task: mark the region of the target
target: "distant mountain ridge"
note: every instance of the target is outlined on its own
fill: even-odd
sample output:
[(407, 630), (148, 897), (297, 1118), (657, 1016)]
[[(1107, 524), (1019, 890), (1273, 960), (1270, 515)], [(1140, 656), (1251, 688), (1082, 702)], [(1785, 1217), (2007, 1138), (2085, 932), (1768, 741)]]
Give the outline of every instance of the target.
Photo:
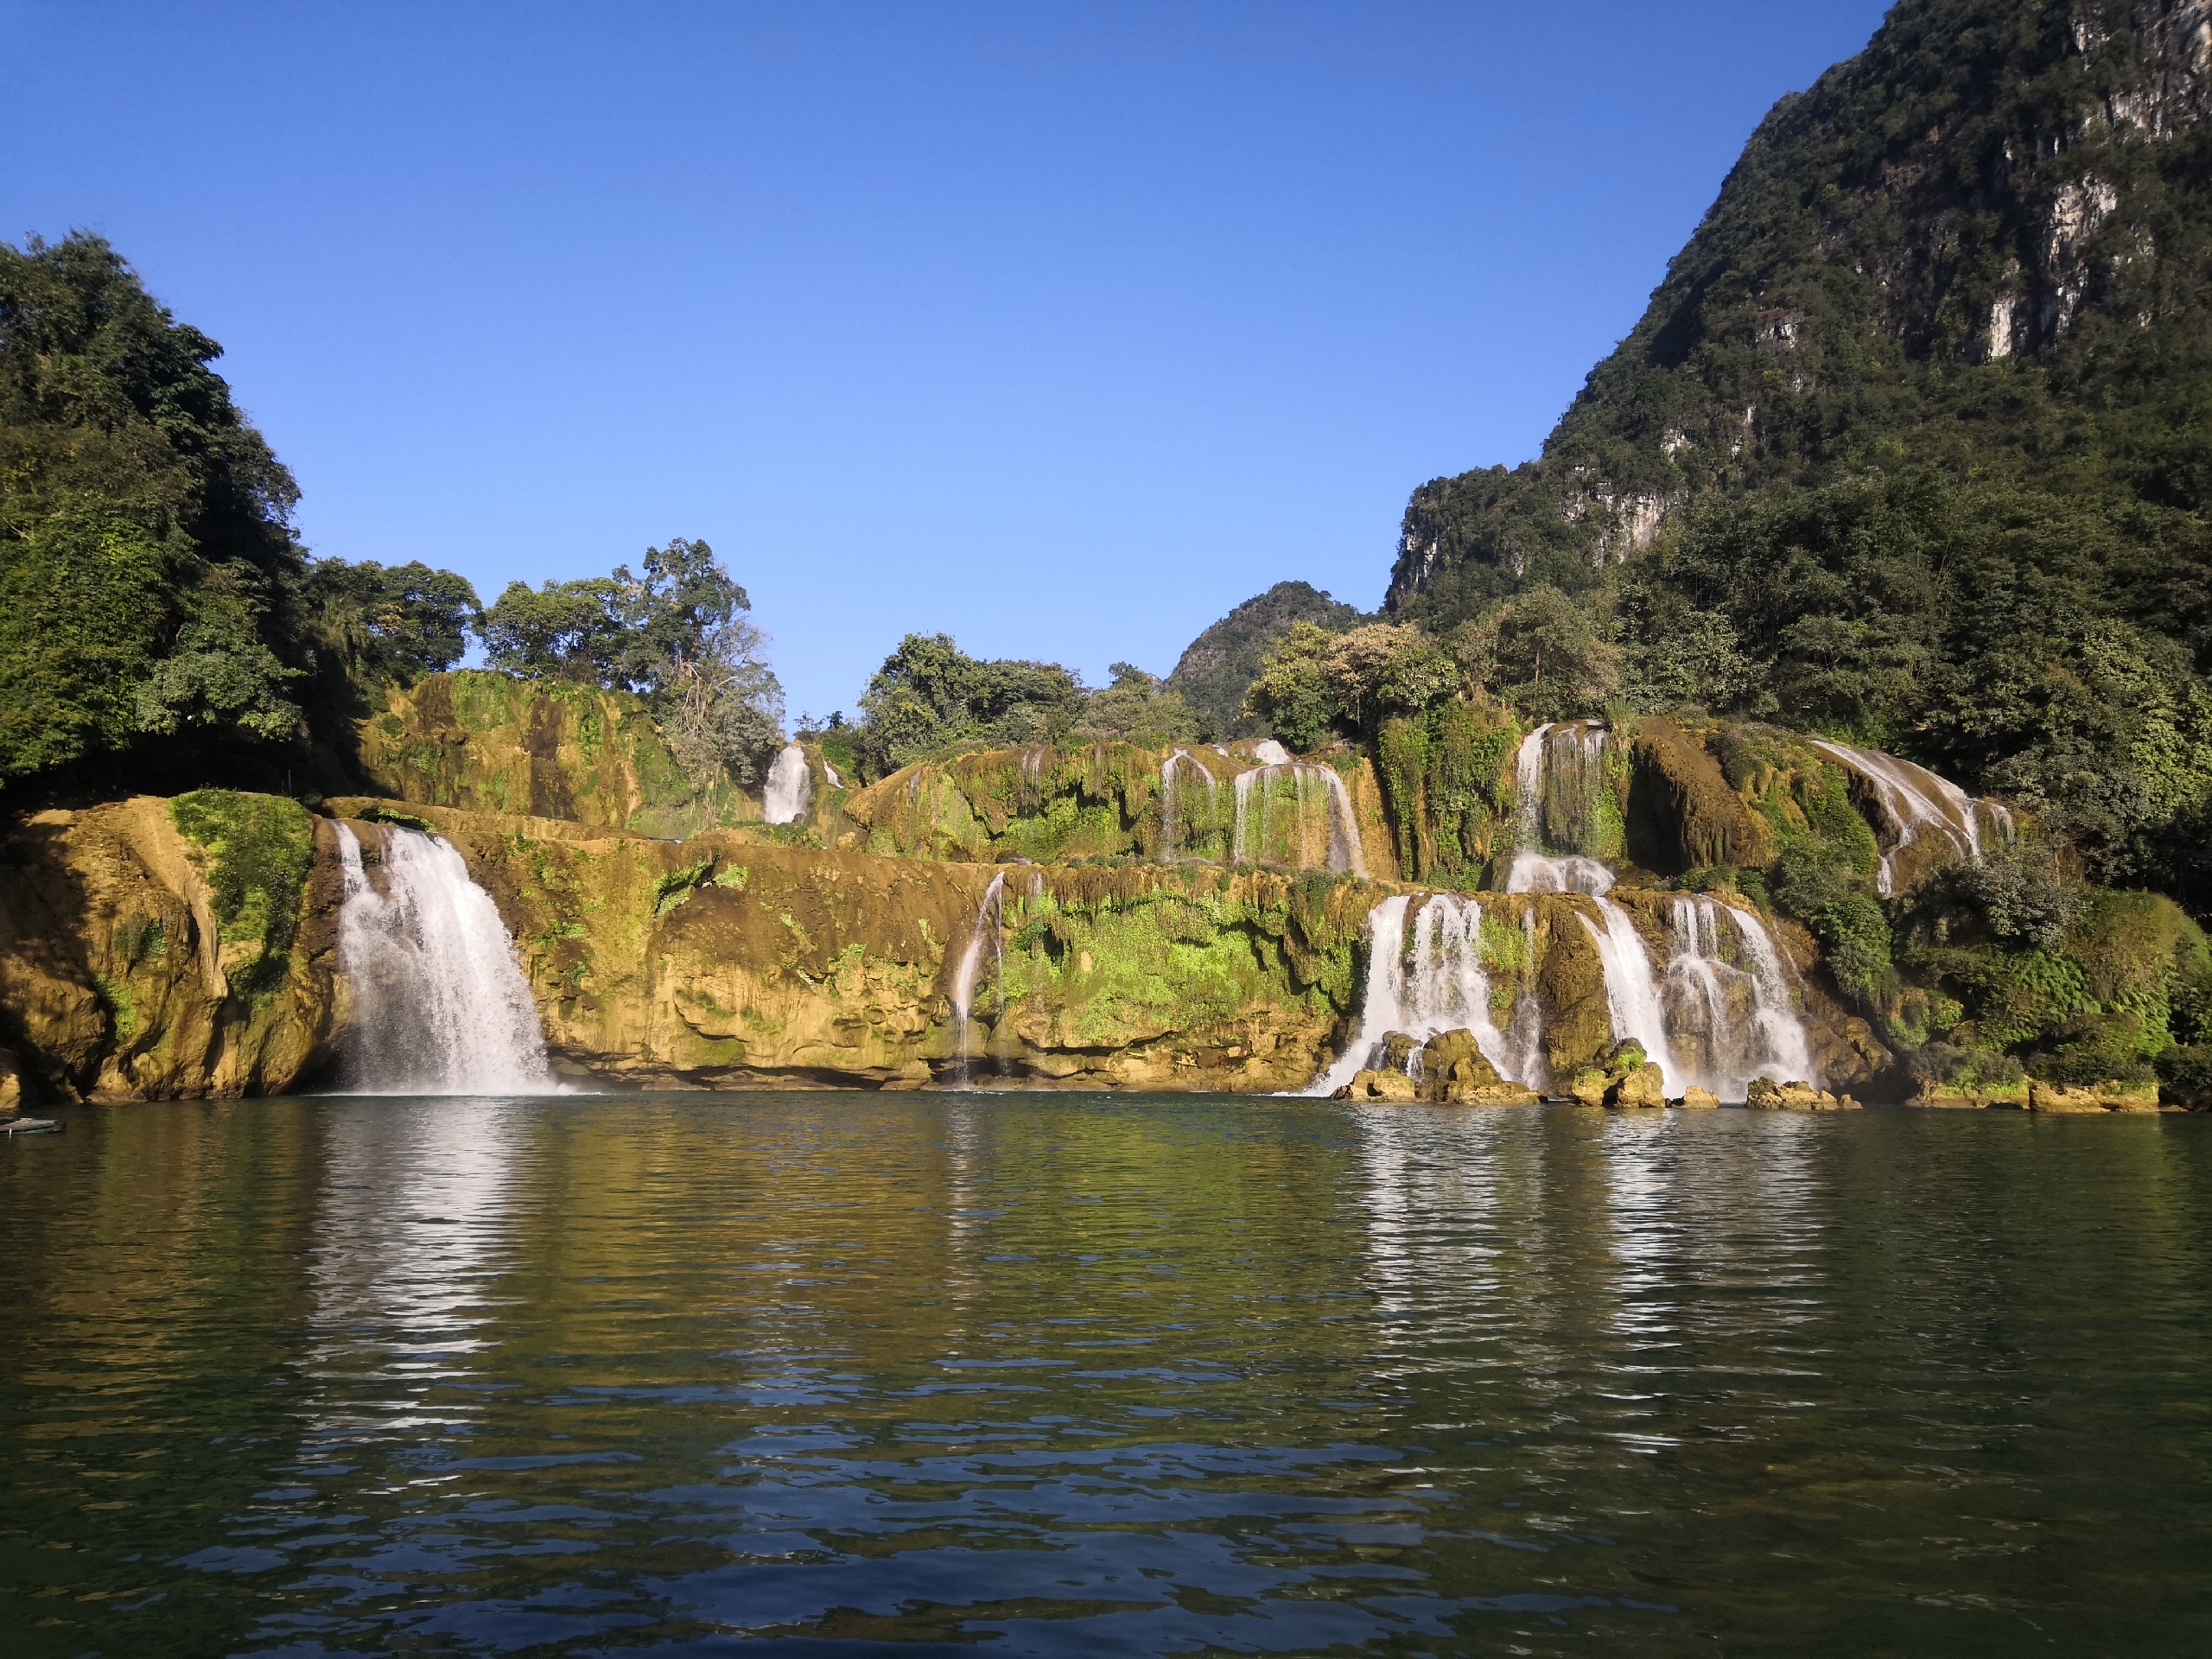
[(1534, 462), (1437, 479), (1413, 493), (1385, 607), (1446, 624), (1499, 594), (1541, 582), (1572, 588), (1653, 545), (1675, 509), (1697, 496), (1933, 463), (1959, 475), (2002, 474), (2067, 495), (2202, 512), (2212, 493), (2212, 0), (1900, 0), (1864, 51), (1778, 103), (1762, 124), (1632, 332), (1594, 371)]

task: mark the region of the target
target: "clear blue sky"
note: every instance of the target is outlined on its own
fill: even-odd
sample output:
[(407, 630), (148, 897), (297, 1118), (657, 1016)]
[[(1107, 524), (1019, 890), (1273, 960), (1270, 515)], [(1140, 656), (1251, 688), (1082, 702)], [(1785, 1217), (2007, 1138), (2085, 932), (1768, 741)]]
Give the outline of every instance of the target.
[(1872, 0), (1586, 0), (1583, 4), (994, 3), (165, 5), (0, 0), (0, 237), (91, 229), (111, 238), (162, 300), (228, 348), (220, 367), (302, 483), (301, 530), (319, 553), (455, 568), (489, 601), (508, 581), (601, 573), (673, 534), (708, 538), (750, 591), (795, 711), (847, 708), (903, 632), (944, 628), (976, 653), (1058, 658), (1100, 683), (1116, 658), (1165, 671), (1196, 630), (1274, 581), (1298, 576), (1367, 608), (1380, 602), (1407, 492), (1430, 476), (1530, 457), (1591, 365), (1629, 327), (1764, 110), (1864, 44), (1883, 9)]

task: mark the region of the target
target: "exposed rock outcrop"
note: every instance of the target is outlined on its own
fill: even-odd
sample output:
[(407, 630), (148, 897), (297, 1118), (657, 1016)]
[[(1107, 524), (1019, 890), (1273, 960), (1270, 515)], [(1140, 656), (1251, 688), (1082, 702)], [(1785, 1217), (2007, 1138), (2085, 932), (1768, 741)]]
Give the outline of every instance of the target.
[(343, 1016), (343, 990), (334, 973), (335, 852), (332, 830), (287, 800), (210, 791), (196, 798), (209, 811), (192, 822), (205, 842), (181, 831), (177, 803), (144, 797), (86, 810), (39, 811), (10, 827), (0, 847), (0, 1029), (33, 1091), (59, 1100), (226, 1096), (283, 1091), (321, 1065)]
[[(830, 1084), (908, 1088), (968, 1078), (978, 1084), (1266, 1090), (1303, 1088), (1320, 1068), (1352, 993), (1352, 948), (1378, 889), (1357, 880), (1295, 881), (1280, 873), (1198, 867), (1018, 868), (1006, 874), (1001, 905), (981, 915), (994, 867), (767, 843), (737, 833), (711, 833), (679, 844), (548, 821), (515, 821), (417, 805), (410, 809), (459, 848), (514, 931), (556, 1063), (571, 1072), (666, 1085)], [(982, 953), (966, 1055), (950, 996), (952, 976), (973, 941)], [(383, 804), (341, 798), (333, 809), (361, 817)]]
[[(408, 687), (384, 686), (384, 707), (357, 724), (355, 767), (375, 794), (396, 800), (540, 819), (560, 819), (662, 836), (677, 836), (760, 819), (758, 788), (747, 792), (718, 773), (702, 791), (683, 774), (641, 700), (628, 694), (556, 680), (529, 680), (491, 671), (463, 671), (429, 675)], [(339, 793), (356, 785), (334, 778), (324, 785)]]

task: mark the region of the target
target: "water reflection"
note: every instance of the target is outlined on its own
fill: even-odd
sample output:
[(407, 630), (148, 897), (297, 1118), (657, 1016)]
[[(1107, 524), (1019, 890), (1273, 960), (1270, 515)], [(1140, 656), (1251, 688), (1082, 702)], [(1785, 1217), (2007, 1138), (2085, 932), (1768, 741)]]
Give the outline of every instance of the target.
[(2122, 1611), (2142, 1651), (2200, 1628), (2199, 1505), (2171, 1471), (2206, 1455), (2208, 1125), (1858, 1116), (1827, 1118), (985, 1096), (267, 1103), (79, 1114), (68, 1137), (0, 1164), (0, 1492), (14, 1532), (0, 1567), (16, 1652), (681, 1651), (789, 1637), (850, 1652), (988, 1642), (1016, 1652), (1835, 1649), (2006, 1651), (2027, 1638), (2094, 1650)]

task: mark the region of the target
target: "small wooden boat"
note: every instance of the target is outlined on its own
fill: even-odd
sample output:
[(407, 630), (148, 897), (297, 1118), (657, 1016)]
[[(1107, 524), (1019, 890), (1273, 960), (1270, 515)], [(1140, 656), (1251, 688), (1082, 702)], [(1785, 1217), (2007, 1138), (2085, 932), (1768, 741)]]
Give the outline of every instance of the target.
[(16, 1116), (0, 1119), (0, 1137), (9, 1137), (60, 1133), (63, 1126), (57, 1121), (32, 1117)]

